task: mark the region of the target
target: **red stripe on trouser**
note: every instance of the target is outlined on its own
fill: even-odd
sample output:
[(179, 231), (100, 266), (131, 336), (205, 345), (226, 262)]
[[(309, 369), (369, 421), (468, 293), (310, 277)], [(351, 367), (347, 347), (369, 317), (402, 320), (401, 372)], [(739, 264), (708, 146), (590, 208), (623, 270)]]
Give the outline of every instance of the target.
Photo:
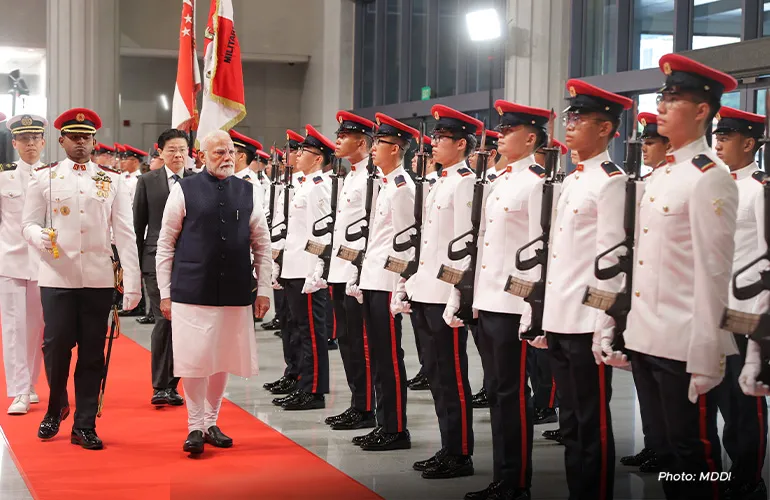
[(607, 499), (607, 456), (608, 450), (607, 423), (606, 404), (607, 406), (606, 396), (605, 373), (605, 366), (603, 363), (598, 366), (599, 376), (599, 386), (600, 396), (599, 400), (600, 408), (600, 433), (601, 453), (600, 492), (600, 500)]
[[(403, 432), (402, 401), (402, 397), (400, 383), (401, 383), (398, 359), (398, 349), (397, 342), (394, 319), (392, 315), (388, 314), (390, 327), (391, 341), (391, 353), (395, 378), (396, 401), (397, 417), (397, 432)], [(388, 298), (388, 303), (390, 303), (392, 294), (390, 292)]]
[(459, 353), (459, 330), (456, 328), (453, 329), (453, 344), (454, 350), (455, 372), (459, 398), (461, 409), (461, 429), (462, 451), (462, 455), (468, 455), (468, 434), (466, 410), (467, 406), (464, 390)]
[(371, 397), (372, 393), (371, 370), (371, 364), (367, 332), (365, 322), (363, 326), (364, 360), (365, 358), (366, 384), (366, 412), (371, 411)]
[(520, 411), (521, 443), (521, 453), (520, 488), (526, 488), (526, 475), (528, 464), (527, 456), (528, 444), (527, 405), (525, 392), (526, 390), (526, 364), (527, 342), (521, 342), (520, 371), (520, 385), (519, 389)]
[(552, 375), (552, 387), (550, 395), (549, 404), (548, 408), (554, 408), (556, 389), (555, 379)]
[(313, 378), (312, 391), (314, 394), (317, 390), (318, 378), (318, 356), (315, 332), (312, 302), (312, 294), (308, 294), (308, 307), (309, 323), (313, 356)]
[(765, 453), (765, 439), (764, 418), (761, 398), (756, 398), (757, 406), (758, 423), (759, 431), (759, 440), (758, 455), (757, 470), (756, 481), (759, 482), (762, 477), (762, 469)]
[[(699, 396), (698, 402), (699, 408), (699, 436), (704, 448), (704, 453), (709, 472), (716, 472), (716, 467), (711, 457), (712, 447), (708, 436), (707, 419), (707, 407), (706, 394), (704, 394)], [(711, 481), (713, 493), (713, 497), (715, 500), (719, 498), (719, 488), (716, 481)]]

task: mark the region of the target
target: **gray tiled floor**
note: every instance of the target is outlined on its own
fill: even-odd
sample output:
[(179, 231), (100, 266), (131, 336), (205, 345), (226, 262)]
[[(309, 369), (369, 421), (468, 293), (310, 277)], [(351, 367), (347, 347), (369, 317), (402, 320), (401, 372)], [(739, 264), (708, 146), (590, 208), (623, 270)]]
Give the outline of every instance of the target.
[[(348, 406), (349, 396), (338, 351), (330, 352), (332, 393), (327, 396), (327, 409), (310, 412), (284, 412), (269, 403), (273, 396), (261, 389), (262, 383), (278, 378), (284, 370), (280, 339), (257, 327), (261, 375), (248, 380), (231, 377), (227, 395), (229, 399), (308, 450), (389, 500), (434, 499), (461, 499), (465, 492), (483, 488), (491, 481), (491, 443), (488, 410), (475, 410), (474, 417), (476, 448), (474, 458), (476, 475), (468, 478), (439, 481), (423, 480), (411, 467), (413, 461), (430, 457), (439, 447), (439, 435), (431, 397), (429, 391), (409, 392), (408, 419), (413, 445), (411, 451), (376, 454), (367, 453), (350, 444), (350, 439), (361, 431), (333, 432), (322, 423), (325, 417), (342, 411)], [(617, 371), (613, 383), (612, 416), (618, 458), (641, 449), (641, 424), (630, 373)], [(552, 424), (536, 428), (534, 447), (533, 499), (563, 499), (567, 497), (563, 468), (563, 447), (540, 438), (540, 431), (556, 427)], [(615, 496), (616, 500), (664, 498), (655, 476), (637, 474), (619, 465), (616, 469)], [(0, 499), (5, 500), (19, 500), (31, 498), (9, 454), (4, 438), (0, 447)], [(404, 345), (408, 375), (413, 375), (418, 365), (411, 326), (407, 318), (404, 322)], [(148, 348), (150, 327), (140, 326), (131, 319), (122, 322), (126, 334)], [(475, 391), (481, 384), (480, 361), (473, 342), (469, 341), (471, 384)], [(220, 422), (225, 431), (228, 423)]]

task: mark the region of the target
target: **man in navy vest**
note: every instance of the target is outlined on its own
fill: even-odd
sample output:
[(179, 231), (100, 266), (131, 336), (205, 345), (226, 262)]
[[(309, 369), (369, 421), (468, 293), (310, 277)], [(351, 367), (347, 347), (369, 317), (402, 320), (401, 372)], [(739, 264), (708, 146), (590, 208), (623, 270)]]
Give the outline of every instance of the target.
[(251, 304), (251, 279), (253, 266), (257, 280), (256, 316), (262, 318), (270, 306), (269, 295), (272, 267), (269, 231), (259, 197), (251, 183), (233, 176), (236, 150), (228, 133), (217, 129), (204, 137), (201, 145), (206, 167), (199, 176), (186, 177), (172, 188), (165, 208), (156, 257), (157, 274), (161, 297), (160, 309), (166, 319), (174, 318), (173, 353), (174, 376), (183, 378), (188, 414), (188, 436), (182, 449), (192, 454), (202, 454), (205, 441), (216, 447), (229, 448), (234, 442), (217, 427), (217, 418), (225, 390), (228, 373), (243, 377), (257, 375), (256, 344)]

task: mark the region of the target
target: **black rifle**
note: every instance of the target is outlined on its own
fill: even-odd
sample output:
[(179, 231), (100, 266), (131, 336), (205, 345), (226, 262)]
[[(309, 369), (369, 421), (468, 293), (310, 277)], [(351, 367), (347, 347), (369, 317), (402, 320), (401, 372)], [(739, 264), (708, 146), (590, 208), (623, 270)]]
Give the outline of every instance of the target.
[(274, 143), (273, 145), (271, 163), (272, 161), (270, 180), (271, 182), (269, 194), (269, 212), (267, 218), (268, 227), (272, 228), (273, 215), (275, 211), (276, 190), (279, 183), (279, 166), (278, 151)]
[[(289, 160), (290, 148), (288, 141), (285, 150), (285, 155), (286, 163), (284, 173), (284, 188), (283, 195), (284, 199), (283, 212), (284, 217), (282, 221), (270, 228), (271, 236), (271, 242), (275, 243), (282, 240), (285, 240), (288, 232), (289, 206), (291, 198), (291, 190), (293, 190), (292, 179), (292, 172), (293, 168), (290, 164)], [(279, 266), (279, 277), (280, 275), (280, 268), (282, 268), (282, 264), (284, 249), (274, 249), (272, 253), (273, 259)], [(273, 234), (276, 228), (280, 228), (279, 234)]]
[[(628, 140), (625, 163), (625, 169), (628, 174), (625, 190), (624, 211), (624, 229), (625, 235), (622, 241), (599, 254), (595, 260), (594, 273), (597, 279), (602, 281), (614, 278), (621, 273), (625, 274), (624, 288), (618, 293), (605, 291), (591, 286), (587, 286), (583, 299), (583, 304), (602, 310), (615, 320), (615, 333), (612, 345), (613, 351), (621, 351), (628, 356), (623, 335), (627, 325), (627, 319), (631, 306), (631, 293), (633, 281), (634, 254), (637, 200), (637, 184), (640, 179), (641, 160), (642, 152), (636, 124), (637, 117), (635, 104), (632, 134)], [(618, 263), (603, 269), (600, 266), (600, 261), (617, 250), (623, 248), (627, 249), (625, 253), (617, 257)]]
[[(356, 284), (360, 284), (362, 265), (369, 241), (370, 222), (374, 193), (374, 185), (377, 178), (377, 168), (373, 163), (372, 157), (370, 154), (367, 167), (368, 174), (365, 203), (365, 215), (361, 218), (348, 225), (345, 231), (345, 236), (347, 241), (352, 242), (364, 238), (364, 246), (362, 250), (357, 250), (341, 245), (338, 252), (338, 257), (342, 259), (350, 261), (356, 268), (358, 272), (358, 276)], [(351, 228), (357, 227), (360, 228), (355, 232), (351, 232)]]
[[(548, 141), (549, 146), (542, 149), (545, 154), (545, 178), (541, 206), (541, 236), (523, 246), (516, 251), (515, 262), (516, 268), (521, 271), (526, 271), (540, 265), (540, 276), (538, 281), (532, 282), (509, 275), (504, 291), (522, 298), (531, 305), (532, 313), (530, 329), (520, 335), (522, 339), (533, 340), (537, 337), (543, 335), (542, 324), (549, 249), (552, 212), (553, 208), (554, 188), (556, 181), (560, 148), (553, 143), (553, 113), (549, 124)], [(523, 252), (538, 244), (542, 242), (542, 248), (534, 248), (535, 256), (525, 260), (521, 258)]]
[[(400, 274), (404, 279), (408, 279), (417, 272), (421, 249), (420, 243), (422, 230), (424, 187), (426, 171), (426, 156), (424, 148), (424, 136), (425, 124), (424, 120), (420, 122), (419, 137), (419, 149), (415, 155), (417, 159), (417, 170), (415, 180), (414, 217), (415, 223), (393, 236), (393, 249), (398, 252), (405, 252), (412, 248), (415, 249), (413, 260), (407, 261), (391, 256), (387, 258), (384, 268), (392, 272)], [(404, 234), (408, 234), (408, 240), (399, 242), (399, 238)]]
[[(474, 186), (471, 210), (471, 228), (449, 242), (447, 254), (450, 260), (457, 261), (469, 256), (470, 260), (468, 267), (464, 270), (459, 270), (446, 265), (441, 265), (437, 278), (452, 285), (460, 291), (460, 304), (456, 316), (466, 324), (475, 324), (472, 307), (474, 296), (474, 286), (478, 254), (477, 250), (483, 204), (484, 200), (484, 186), (488, 183), (486, 179), (487, 159), (490, 153), (485, 149), (486, 128), (483, 128), (481, 138), (481, 145), (476, 158), (476, 180)], [(454, 250), (455, 244), (464, 240), (464, 248)]]
[[(314, 222), (312, 233), (314, 237), (321, 237), (331, 233), (331, 239), (329, 244), (323, 244), (309, 239), (304, 250), (318, 256), (323, 262), (323, 268), (322, 279), (328, 280), (331, 258), (331, 253), (333, 242), (333, 238), (336, 221), (340, 177), (339, 173), (341, 165), (341, 159), (335, 157), (332, 161), (332, 169), (331, 178), (332, 182), (330, 208), (330, 213)], [(325, 224), (319, 228), (319, 224)]]

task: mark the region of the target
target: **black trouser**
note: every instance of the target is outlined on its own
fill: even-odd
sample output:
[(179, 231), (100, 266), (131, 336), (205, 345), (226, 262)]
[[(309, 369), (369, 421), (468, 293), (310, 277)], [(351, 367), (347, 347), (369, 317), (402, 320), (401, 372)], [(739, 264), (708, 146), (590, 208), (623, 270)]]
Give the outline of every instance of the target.
[(401, 345), (402, 336), (401, 313), (393, 317), (390, 313), (391, 292), (363, 290), (363, 316), (370, 345), (376, 391), (376, 410), (378, 423), (386, 433), (404, 432), (407, 427), (407, 416), (406, 411), (407, 401), (406, 372), (404, 362), (404, 352)]
[(478, 347), (485, 375), (485, 387), (489, 401), (492, 432), (493, 456), (493, 481), (504, 481), (519, 488), (530, 488), (532, 471), (533, 408), (526, 373), (527, 358), (528, 344), (517, 339), (521, 315), (496, 313), (480, 310), (478, 318), (478, 323), (476, 327)]
[(104, 351), (108, 327), (109, 310), (112, 304), (113, 288), (91, 288), (73, 289), (41, 287), (41, 300), (45, 323), (43, 343), (44, 362), (50, 390), (48, 409), (48, 415), (58, 415), (60, 410), (67, 404), (66, 391), (73, 348), (78, 345), (78, 355), (74, 377), (76, 407), (73, 428), (84, 429), (94, 429), (98, 404), (98, 400), (105, 362)]
[(748, 342), (747, 337), (736, 334), (735, 339), (739, 349), (739, 355), (727, 356), (724, 379), (716, 391), (718, 407), (723, 416), (725, 423), (723, 430), (722, 443), (732, 462), (731, 470), (731, 482), (755, 484), (761, 479), (766, 451), (767, 435), (767, 404), (765, 398), (748, 396), (743, 393), (738, 383), (738, 379), (744, 364)]
[[(477, 328), (475, 325), (468, 325), (467, 329), (469, 330), (474, 341), (474, 343), (479, 351), (479, 340)], [(486, 374), (486, 370), (482, 366), (483, 376), (482, 389), (487, 390), (488, 378)]]
[(419, 334), (425, 365), (425, 370), (433, 397), (441, 435), (442, 446), (451, 455), (473, 455), (474, 439), (472, 424), (472, 406), (470, 401), (471, 395), (468, 378), (467, 331), (465, 327), (452, 329), (443, 320), (444, 304), (431, 304), (412, 302), (413, 323)]
[(164, 317), (160, 310), (160, 294), (157, 281), (156, 272), (144, 272), (143, 275), (150, 300), (152, 314), (156, 317), (151, 336), (151, 367), (153, 388), (157, 390), (164, 389), (177, 388), (180, 379), (173, 376), (173, 356), (172, 327), (171, 322)]
[(278, 289), (273, 291), (274, 303), (275, 311), (274, 315), (280, 322), (282, 318), (283, 314), (285, 314), (286, 303), (284, 299), (284, 289)]
[(349, 387), (351, 391), (351, 406), (360, 411), (373, 411), (374, 391), (368, 334), (364, 324), (362, 307), (354, 297), (345, 294), (346, 284), (336, 283), (332, 286), (332, 296), (339, 349)]
[(329, 392), (329, 368), (328, 349), (324, 326), (325, 317), (325, 307), (322, 294), (316, 292), (312, 294), (302, 294), (305, 279), (284, 279), (285, 296), (290, 310), (291, 319), (294, 324), (299, 347), (298, 366), (299, 383), (298, 388), (306, 392), (318, 394), (325, 394)]
[(534, 394), (534, 409), (540, 409), (555, 408), (557, 405), (557, 394), (550, 363), (550, 357), (545, 349), (529, 348), (527, 351), (527, 371)]
[(417, 329), (415, 325), (414, 316), (410, 314), (410, 321), (412, 325), (414, 335), (417, 354), (420, 367), (418, 374), (423, 374), (425, 370), (424, 369), (424, 360), (422, 350), (421, 348), (419, 335)]
[(331, 286), (327, 289), (320, 290), (322, 291), (325, 297), (325, 310), (326, 314), (325, 319), (325, 333), (328, 341), (337, 339), (336, 332), (335, 317), (333, 305), (331, 298)]
[(565, 450), (565, 467), (571, 500), (601, 500), (613, 498), (615, 458), (615, 446), (611, 420), (610, 408), (612, 371), (610, 367), (603, 364), (597, 366), (592, 351), (592, 333), (572, 334), (557, 334), (548, 332), (547, 337), (551, 366), (560, 397), (559, 427)]
[(687, 397), (691, 376), (686, 370), (686, 363), (640, 353), (633, 352), (632, 370), (640, 405), (648, 408), (649, 429), (658, 429), (662, 432), (667, 446), (655, 452), (662, 455), (664, 463), (672, 464), (666, 469), (673, 473), (694, 474), (696, 479), (692, 481), (679, 481), (663, 480), (662, 484), (667, 499), (719, 499), (721, 485), (716, 481), (698, 481), (701, 472), (720, 472), (722, 467), (720, 445), (717, 430), (717, 408), (715, 391), (700, 396), (696, 404), (691, 403)]
[[(276, 315), (280, 322), (281, 335), (283, 354), (286, 367), (283, 375), (296, 379), (299, 375), (299, 369), (301, 349), (299, 335), (296, 324), (291, 314), (286, 288), (279, 290), (275, 290), (276, 295), (280, 291), (281, 302), (281, 306), (276, 309)], [(286, 280), (278, 279), (281, 286), (286, 287)]]

